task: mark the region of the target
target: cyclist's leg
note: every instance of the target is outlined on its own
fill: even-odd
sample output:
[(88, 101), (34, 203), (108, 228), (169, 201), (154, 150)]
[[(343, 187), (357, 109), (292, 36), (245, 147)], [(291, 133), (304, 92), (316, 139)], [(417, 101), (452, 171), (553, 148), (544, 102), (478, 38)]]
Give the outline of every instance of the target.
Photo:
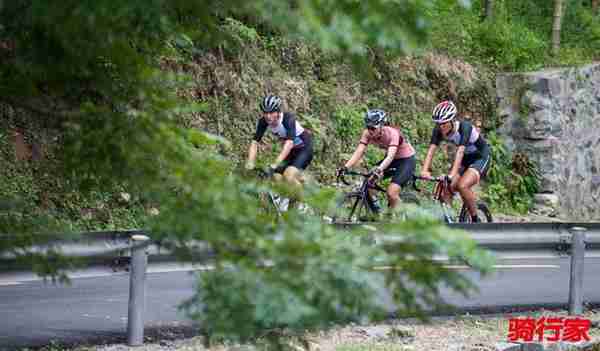
[(401, 189), (412, 180), (416, 167), (416, 158), (413, 156), (395, 160), (390, 164), (389, 168), (396, 168), (392, 175), (392, 180), (387, 190), (387, 194), (390, 208), (395, 208), (398, 202), (399, 202)]
[(294, 185), (301, 187), (302, 185), (302, 179), (301, 175), (303, 170), (304, 170), (309, 166), (312, 161), (313, 157), (313, 151), (311, 143), (298, 150), (293, 150), (293, 155), (290, 155), (289, 160), (288, 166), (283, 173), (285, 180)]
[(475, 193), (472, 189), (472, 187), (480, 182), (481, 178), (485, 176), (490, 165), (490, 155), (489, 150), (484, 150), (480, 157), (466, 159), (464, 166), (466, 169), (459, 180), (457, 187), (466, 206), (471, 216), (476, 216), (477, 212), (477, 197)]
[(388, 205), (390, 209), (392, 209), (396, 207), (398, 202), (399, 202), (401, 187), (397, 184), (393, 182), (390, 182), (386, 191), (388, 199)]
[(299, 179), (300, 177), (301, 170), (292, 165), (289, 165), (285, 170), (283, 174), (283, 178), (289, 183), (300, 188), (302, 185)]
[[(465, 185), (465, 183), (461, 184), (461, 180), (465, 173), (478, 159), (477, 155), (469, 155), (464, 155), (460, 167), (458, 176), (452, 179), (450, 186), (448, 190), (448, 196), (451, 200), (457, 192), (458, 192), (462, 199), (463, 203), (467, 204), (469, 200), (465, 201), (463, 194)], [(461, 189), (458, 189), (460, 185)], [(462, 180), (463, 182), (466, 180)]]
[(285, 160), (284, 160), (280, 166), (276, 168), (273, 174), (273, 177), (274, 181), (279, 182), (283, 181), (284, 177), (283, 175), (285, 170), (288, 166), (289, 165), (289, 161), (287, 159)]
[(294, 207), (295, 201), (301, 201), (302, 193), (301, 195), (302, 188), (301, 171), (309, 165), (312, 159), (312, 148), (310, 144), (302, 148), (293, 149), (286, 159), (283, 167), (280, 167), (283, 179), (290, 186), (289, 188), (292, 192), (288, 195), (290, 200), (290, 206)]
[[(371, 188), (367, 189), (369, 195), (368, 199), (369, 205), (373, 211), (378, 213), (381, 212), (382, 208), (377, 194), (378, 190)], [(383, 174), (383, 178), (381, 179), (385, 179), (391, 176), (387, 170), (385, 170)], [(385, 158), (384, 158), (380, 160), (374, 165), (378, 166), (382, 163)], [(394, 162), (396, 161), (392, 161), (392, 162), (388, 167), (388, 169), (394, 167)], [(389, 203), (389, 196), (388, 198), (388, 205)]]
[(460, 194), (464, 204), (466, 205), (470, 215), (473, 217), (477, 214), (476, 203), (476, 196), (471, 188), (479, 182), (480, 176), (479, 171), (475, 168), (469, 166), (463, 175), (459, 177), (457, 185), (457, 190)]

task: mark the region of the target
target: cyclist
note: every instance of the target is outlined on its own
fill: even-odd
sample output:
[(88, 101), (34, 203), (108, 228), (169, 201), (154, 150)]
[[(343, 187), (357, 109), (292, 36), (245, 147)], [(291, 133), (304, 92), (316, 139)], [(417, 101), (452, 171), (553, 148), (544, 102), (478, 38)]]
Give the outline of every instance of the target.
[(488, 144), (478, 129), (468, 121), (460, 121), (456, 119), (457, 109), (453, 102), (449, 100), (440, 102), (433, 110), (432, 118), (436, 125), (433, 130), (430, 145), (422, 168), (421, 177), (431, 177), (430, 168), (435, 151), (443, 139), (458, 146), (453, 164), (448, 175), (450, 179), (450, 196), (458, 191), (463, 201), (467, 206), (472, 222), (480, 222), (476, 210), (476, 195), (471, 188), (478, 183), (486, 174), (490, 167), (491, 153)]
[[(362, 133), (359, 143), (350, 159), (338, 171), (338, 175), (343, 175), (349, 168), (353, 166), (361, 160), (369, 144), (373, 144), (386, 151), (386, 156), (371, 170), (372, 176), (371, 180), (375, 180), (379, 178), (392, 178), (391, 182), (387, 189), (388, 205), (390, 209), (394, 209), (399, 201), (399, 195), (402, 187), (411, 181), (416, 167), (415, 151), (411, 144), (405, 139), (399, 129), (396, 127), (386, 125), (387, 119), (386, 112), (379, 109), (373, 109), (367, 111), (364, 118), (365, 128)], [(378, 213), (382, 208), (374, 201), (370, 206)]]
[(279, 138), (283, 145), (283, 148), (275, 160), (268, 168), (269, 175), (273, 175), (276, 180), (284, 179), (294, 185), (301, 186), (301, 182), (300, 173), (311, 163), (313, 156), (312, 138), (310, 132), (303, 128), (291, 112), (281, 112), (281, 98), (275, 95), (268, 95), (260, 102), (260, 107), (263, 113), (263, 117), (258, 121), (254, 137), (249, 147), (246, 165), (246, 169), (250, 170), (255, 168), (255, 162), (258, 150), (258, 144), (268, 129)]

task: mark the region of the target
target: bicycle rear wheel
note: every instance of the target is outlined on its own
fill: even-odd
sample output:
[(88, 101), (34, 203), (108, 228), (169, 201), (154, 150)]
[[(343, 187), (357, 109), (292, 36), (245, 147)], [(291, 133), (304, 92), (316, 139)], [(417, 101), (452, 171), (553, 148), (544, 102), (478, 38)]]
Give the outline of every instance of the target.
[[(477, 205), (477, 216), (481, 222), (486, 222), (490, 223), (494, 221), (493, 220), (492, 214), (488, 207), (486, 203), (478, 200)], [(466, 205), (463, 205), (459, 217), (459, 222), (464, 223), (471, 223), (471, 217), (467, 209)]]
[(362, 197), (362, 194), (358, 193), (347, 193), (337, 203), (334, 212), (331, 217), (332, 219), (332, 223), (357, 223), (372, 220), (376, 215), (369, 207)]

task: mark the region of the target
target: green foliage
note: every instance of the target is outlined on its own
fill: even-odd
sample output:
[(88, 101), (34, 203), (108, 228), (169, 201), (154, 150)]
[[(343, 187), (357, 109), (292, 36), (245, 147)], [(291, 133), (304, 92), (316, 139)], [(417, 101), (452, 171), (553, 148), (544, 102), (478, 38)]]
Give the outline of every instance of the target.
[(470, 54), (476, 57), (480, 57), (484, 58), (484, 63), (503, 69), (524, 70), (531, 70), (539, 68), (542, 65), (544, 57), (539, 54), (546, 51), (548, 42), (539, 37), (536, 33), (519, 23), (508, 23), (500, 21), (494, 22), (486, 22), (475, 28), (471, 35), (473, 39), (473, 45)]
[[(373, 0), (369, 2), (316, 0), (293, 3), (280, 1), (138, 0), (119, 2), (104, 0), (85, 2), (69, 0), (55, 3), (18, 0), (2, 3), (0, 37), (3, 59), (0, 65), (0, 102), (26, 112), (55, 131), (60, 149), (56, 170), (74, 196), (73, 202), (93, 205), (96, 200), (107, 204), (115, 190), (125, 189), (143, 204), (154, 204), (157, 215), (129, 222), (116, 222), (115, 226), (142, 225), (154, 239), (166, 239), (181, 259), (195, 259), (203, 253), (189, 242), (202, 242), (217, 253), (214, 262), (217, 274), (205, 273), (198, 296), (185, 306), (206, 326), (208, 333), (247, 339), (264, 327), (289, 326), (296, 328), (328, 325), (332, 321), (354, 318), (378, 319), (383, 317), (382, 302), (373, 295), (375, 285), (387, 285), (401, 310), (417, 314), (439, 302), (438, 282), (465, 294), (473, 288), (463, 276), (431, 260), (432, 255), (449, 255), (450, 259), (469, 258), (475, 270), (488, 272), (489, 256), (475, 249), (475, 243), (467, 237), (450, 233), (432, 219), (416, 219), (401, 226), (380, 229), (398, 237), (403, 244), (389, 252), (385, 248), (360, 246), (358, 241), (316, 219), (291, 212), (278, 222), (262, 211), (258, 194), (268, 188), (238, 173), (231, 159), (231, 142), (222, 137), (224, 130), (221, 117), (230, 116), (227, 122), (236, 123), (230, 112), (255, 114), (256, 104), (242, 103), (220, 90), (193, 92), (211, 98), (214, 104), (188, 105), (190, 99), (179, 95), (191, 82), (183, 76), (186, 70), (215, 79), (215, 86), (222, 86), (222, 75), (193, 71), (195, 62), (175, 70), (171, 63), (184, 63), (186, 59), (214, 60), (213, 70), (228, 62), (211, 54), (197, 57), (212, 48), (235, 48), (228, 53), (234, 56), (242, 41), (261, 41), (258, 33), (235, 18), (253, 17), (292, 38), (304, 37), (322, 50), (362, 61), (368, 44), (401, 54), (420, 42), (429, 28), (423, 14), (429, 2)], [(19, 212), (12, 209), (13, 199), (1, 214), (0, 230), (13, 234), (0, 243), (0, 255), (35, 243), (44, 228), (31, 221), (27, 227), (17, 225)], [(56, 275), (56, 267), (66, 267), (57, 251), (32, 257), (33, 268), (44, 274)], [(203, 129), (181, 127), (187, 113), (218, 113), (215, 123)], [(315, 209), (331, 206), (332, 194), (307, 189), (306, 201)], [(32, 200), (34, 184), (26, 173), (16, 184), (29, 186), (11, 191)], [(374, 262), (401, 268), (397, 271), (372, 271)], [(77, 217), (77, 210), (66, 205), (63, 211)], [(254, 88), (239, 71), (248, 91)], [(40, 262), (50, 269), (37, 268)]]
[(229, 36), (228, 40), (224, 42), (224, 47), (227, 51), (229, 53), (233, 55), (238, 54), (247, 46), (252, 45), (256, 45), (259, 41), (261, 39), (255, 28), (248, 27), (243, 23), (233, 18), (229, 17), (225, 19), (225, 24), (221, 27), (225, 35)]
[(344, 140), (358, 140), (364, 127), (364, 114), (367, 110), (366, 106), (351, 106), (343, 105), (337, 107), (335, 111), (332, 115), (333, 127), (335, 130), (336, 136)]
[(551, 65), (567, 65), (588, 63), (597, 58), (600, 47), (600, 41), (598, 35), (600, 26), (597, 15), (592, 15), (590, 6), (579, 1), (566, 1), (561, 33), (561, 49), (557, 58), (550, 55), (553, 11), (553, 2), (544, 0), (523, 1), (519, 0), (495, 1), (493, 20), (481, 21), (481, 1), (475, 1), (469, 10), (445, 3), (438, 3), (434, 10), (429, 13), (433, 23), (431, 47), (437, 50), (444, 50), (454, 56), (461, 57), (494, 67), (499, 70), (532, 70)]
[(539, 174), (533, 163), (522, 155), (518, 154), (511, 156), (499, 137), (495, 133), (491, 133), (487, 136), (492, 150), (492, 160), (485, 183), (486, 184), (483, 196), (494, 208), (507, 212), (526, 213), (532, 205), (533, 195), (538, 192), (540, 184)]

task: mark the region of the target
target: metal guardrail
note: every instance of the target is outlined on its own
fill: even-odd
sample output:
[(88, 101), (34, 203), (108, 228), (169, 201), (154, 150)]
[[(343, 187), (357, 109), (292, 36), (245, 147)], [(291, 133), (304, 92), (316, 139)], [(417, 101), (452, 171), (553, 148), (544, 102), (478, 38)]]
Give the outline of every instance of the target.
[[(451, 228), (465, 231), (483, 248), (500, 252), (517, 250), (524, 251), (551, 250), (560, 253), (566, 253), (570, 246), (570, 228), (579, 227), (586, 229), (586, 250), (600, 250), (600, 223), (575, 222), (571, 223), (556, 223), (485, 223), (465, 224), (461, 223), (447, 224)], [(18, 249), (13, 252), (7, 252), (0, 254), (0, 263), (8, 263), (16, 257), (28, 253), (43, 253), (51, 250), (57, 250), (66, 256), (88, 258), (98, 258), (102, 259), (111, 258), (120, 253), (130, 256), (131, 244), (131, 236), (145, 233), (141, 230), (130, 230), (128, 231), (109, 231), (81, 233), (67, 240), (53, 240), (45, 244), (34, 245), (26, 249)], [(172, 253), (168, 242), (154, 241), (147, 245), (147, 251), (151, 261), (169, 260)], [(196, 247), (204, 247), (209, 255), (208, 247), (200, 242), (195, 242)], [(355, 227), (361, 224), (337, 224), (341, 227)], [(0, 236), (1, 241), (8, 236)]]
[(448, 224), (451, 228), (464, 230), (470, 233), (472, 238), (481, 246), (488, 249), (498, 251), (506, 251), (518, 249), (525, 251), (545, 250), (549, 249), (557, 251), (559, 253), (566, 253), (571, 243), (571, 236), (570, 229), (575, 227), (586, 228), (586, 249), (591, 250), (600, 250), (600, 223), (588, 223), (584, 222), (576, 223), (565, 223), (557, 222), (555, 223), (482, 223), (468, 224), (460, 223)]
[[(53, 249), (66, 256), (85, 258), (90, 262), (104, 261), (125, 256), (129, 257), (131, 268), (129, 309), (127, 333), (129, 346), (140, 346), (143, 342), (143, 315), (145, 295), (145, 274), (148, 261), (175, 261), (168, 242), (152, 241), (139, 230), (129, 231), (117, 231), (82, 233), (67, 240), (56, 240), (7, 253), (0, 254), (0, 264), (4, 267), (10, 267), (10, 262), (15, 261), (18, 255), (30, 253), (43, 253)], [(569, 314), (581, 314), (583, 307), (583, 274), (585, 250), (600, 250), (600, 223), (583, 223), (501, 223), (449, 224), (450, 228), (464, 230), (482, 247), (500, 253), (514, 251), (550, 251), (560, 255), (571, 255), (571, 265), (569, 297)], [(200, 242), (192, 242), (195, 247), (205, 249), (207, 256), (212, 255), (207, 245)], [(382, 242), (402, 240), (398, 237), (380, 237)], [(356, 225), (340, 224), (341, 227), (351, 227)], [(0, 235), (0, 241), (11, 237)]]

